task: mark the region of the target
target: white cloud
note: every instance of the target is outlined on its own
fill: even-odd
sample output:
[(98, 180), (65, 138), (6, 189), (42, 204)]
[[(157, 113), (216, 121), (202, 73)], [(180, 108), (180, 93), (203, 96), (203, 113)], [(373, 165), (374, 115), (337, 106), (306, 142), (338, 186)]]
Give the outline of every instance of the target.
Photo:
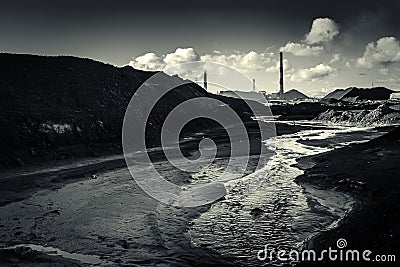
[(321, 55), (324, 51), (324, 47), (326, 43), (334, 39), (339, 33), (339, 29), (335, 21), (331, 19), (327, 18), (318, 18), (313, 21), (312, 26), (309, 33), (306, 34), (304, 40), (297, 42), (288, 42), (285, 46), (281, 47), (281, 50), (292, 54), (298, 56), (317, 56)]
[(204, 62), (214, 62), (230, 66), (245, 72), (250, 71), (256, 71), (263, 70), (268, 64), (271, 61), (272, 53), (258, 53), (254, 51), (251, 51), (247, 53), (242, 53), (237, 51), (231, 54), (223, 54), (218, 51), (218, 53), (209, 54), (205, 54), (200, 57), (200, 60)]
[[(286, 58), (284, 60), (283, 58), (283, 63), (284, 73), (292, 73), (293, 69), (291, 65)], [(279, 61), (273, 66), (271, 66), (265, 69), (266, 72), (270, 73), (274, 73), (279, 71), (280, 67), (280, 63)]]
[(292, 55), (301, 56), (318, 56), (325, 49), (321, 46), (311, 46), (306, 44), (300, 43), (288, 42), (285, 46), (280, 49), (283, 51), (288, 52), (294, 54)]
[(399, 40), (394, 37), (384, 37), (375, 42), (370, 42), (366, 47), (366, 49), (362, 57), (358, 58), (357, 61), (358, 66), (370, 68), (376, 65), (381, 65), (386, 66), (396, 62), (400, 62), (400, 44)]
[(146, 70), (165, 70), (177, 64), (194, 61), (213, 62), (223, 64), (237, 69), (244, 72), (264, 70), (267, 66), (273, 56), (273, 53), (258, 53), (254, 51), (251, 51), (247, 53), (236, 51), (229, 54), (225, 53), (225, 54), (220, 51), (215, 51), (209, 54), (200, 55), (192, 48), (177, 48), (176, 51), (168, 54), (159, 56), (154, 53), (147, 53), (141, 56), (135, 58), (130, 61), (129, 65), (136, 68)]
[(334, 54), (331, 60), (330, 61), (331, 64), (337, 62), (341, 59), (340, 54)]
[(339, 34), (339, 30), (338, 26), (335, 21), (329, 18), (318, 18), (313, 21), (312, 26), (310, 31), (305, 37), (305, 42), (309, 44), (316, 44), (328, 42), (332, 40)]
[(177, 48), (175, 52), (167, 54), (164, 58), (164, 62), (169, 66), (170, 66), (182, 63), (194, 61), (198, 61), (199, 60), (199, 56), (195, 51), (193, 48)]
[(244, 55), (236, 62), (238, 67), (243, 69), (243, 68), (251, 70), (261, 70), (264, 68), (265, 64), (269, 62), (270, 60), (271, 59), (264, 54), (263, 53), (259, 54), (253, 51), (250, 52)]
[(160, 70), (164, 68), (166, 64), (165, 63), (162, 58), (154, 53), (151, 52), (135, 58), (129, 62), (129, 65), (135, 68), (145, 70)]
[(322, 64), (317, 65), (317, 66), (306, 69), (301, 69), (294, 73), (291, 77), (291, 81), (298, 82), (315, 81), (326, 77), (333, 76), (337, 73), (336, 69), (330, 66)]
[(154, 53), (150, 52), (132, 59), (128, 64), (129, 65), (135, 68), (145, 70), (162, 70), (170, 67), (177, 64), (199, 60), (199, 55), (195, 52), (193, 48), (177, 48), (175, 52), (169, 53), (165, 55), (160, 56)]

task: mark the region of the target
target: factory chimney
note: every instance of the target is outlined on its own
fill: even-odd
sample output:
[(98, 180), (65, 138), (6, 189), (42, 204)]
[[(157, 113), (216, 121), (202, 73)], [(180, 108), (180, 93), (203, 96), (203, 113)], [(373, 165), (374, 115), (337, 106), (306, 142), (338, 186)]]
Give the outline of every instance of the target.
[(256, 82), (254, 78), (253, 80), (253, 92), (257, 91), (256, 90)]
[(283, 99), (284, 95), (284, 78), (283, 61), (283, 54), (284, 53), (280, 52), (280, 83), (279, 98), (282, 99)]
[(206, 91), (208, 89), (207, 78), (207, 73), (206, 69), (204, 69), (203, 80), (203, 82), (204, 86), (203, 86)]

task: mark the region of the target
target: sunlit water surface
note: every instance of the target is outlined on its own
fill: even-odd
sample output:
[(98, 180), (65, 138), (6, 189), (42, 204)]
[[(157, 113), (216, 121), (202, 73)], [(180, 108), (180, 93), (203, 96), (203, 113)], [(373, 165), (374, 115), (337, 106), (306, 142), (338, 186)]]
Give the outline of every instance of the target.
[[(335, 226), (352, 208), (354, 201), (351, 196), (335, 191), (319, 190), (309, 186), (301, 186), (293, 180), (304, 172), (293, 166), (298, 158), (305, 156), (318, 154), (356, 142), (363, 142), (381, 134), (371, 129), (361, 128), (353, 128), (337, 126), (329, 129), (314, 129), (277, 137), (275, 141), (276, 149), (276, 156), (269, 162), (270, 166), (249, 175), (265, 177), (261, 187), (255, 192), (248, 192), (245, 182), (236, 183), (234, 188), (230, 190), (225, 200), (215, 203), (209, 210), (193, 221), (192, 225), (189, 231), (192, 242), (195, 246), (199, 246), (211, 248), (224, 255), (234, 256), (240, 263), (248, 265), (258, 265), (257, 252), (263, 249), (266, 244), (275, 249), (284, 248), (289, 249), (300, 248), (305, 240), (319, 232)], [(209, 166), (210, 172), (218, 172), (219, 165)], [(300, 141), (305, 141), (310, 145), (303, 145)], [(281, 263), (275, 262), (276, 266)]]
[[(2, 235), (3, 243), (26, 247), (43, 252), (53, 251), (57, 255), (77, 260), (87, 264), (98, 264), (102, 266), (113, 266), (120, 264), (147, 266), (163, 265), (186, 266), (203, 259), (204, 264), (215, 262), (218, 258), (208, 256), (211, 250), (234, 259), (239, 263), (249, 266), (258, 266), (257, 252), (267, 246), (278, 248), (297, 248), (302, 246), (304, 240), (315, 234), (332, 227), (351, 210), (354, 200), (348, 195), (334, 191), (319, 190), (311, 187), (304, 187), (296, 183), (295, 178), (304, 172), (293, 166), (300, 157), (317, 154), (355, 142), (362, 142), (382, 134), (371, 129), (320, 125), (316, 123), (303, 122), (302, 124), (315, 127), (297, 133), (280, 136), (275, 139), (276, 154), (270, 161), (268, 166), (239, 179), (225, 182), (228, 193), (225, 198), (208, 206), (193, 208), (178, 208), (160, 203), (145, 194), (134, 182), (126, 169), (113, 170), (100, 174), (98, 178), (69, 184), (56, 191), (43, 191), (26, 200), (1, 207), (2, 220), (4, 233), (12, 232), (15, 227), (15, 218), (22, 223), (18, 227), (21, 234), (16, 241), (14, 236)], [(178, 171), (165, 162), (156, 162), (156, 166), (163, 174), (173, 178), (177, 181), (185, 181), (187, 187), (212, 181), (223, 172), (227, 159), (222, 158), (195, 173), (186, 173)], [(264, 181), (256, 192), (248, 192), (247, 182), (254, 178)], [(146, 168), (138, 164), (137, 170), (146, 174)], [(57, 213), (48, 213), (54, 209)]]

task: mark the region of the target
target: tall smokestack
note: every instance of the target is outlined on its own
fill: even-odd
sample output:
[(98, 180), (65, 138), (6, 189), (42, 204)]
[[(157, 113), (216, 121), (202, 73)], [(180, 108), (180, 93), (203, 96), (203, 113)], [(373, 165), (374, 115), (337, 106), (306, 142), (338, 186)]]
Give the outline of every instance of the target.
[(205, 68), (204, 70), (203, 79), (204, 87), (207, 91), (208, 88), (207, 79), (207, 72)]
[(283, 99), (284, 93), (284, 79), (283, 62), (283, 52), (280, 52), (280, 88), (279, 95), (280, 99)]
[(253, 80), (253, 92), (257, 91), (256, 90), (256, 82), (254, 78)]

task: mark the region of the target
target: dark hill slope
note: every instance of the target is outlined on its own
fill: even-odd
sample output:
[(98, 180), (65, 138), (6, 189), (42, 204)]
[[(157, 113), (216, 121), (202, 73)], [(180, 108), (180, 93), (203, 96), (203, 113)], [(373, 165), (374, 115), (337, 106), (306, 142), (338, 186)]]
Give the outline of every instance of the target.
[[(111, 147), (114, 152), (120, 152), (122, 122), (128, 104), (133, 94), (142, 83), (155, 73), (142, 71), (127, 67), (118, 68), (114, 66), (91, 60), (66, 56), (53, 57), (26, 55), (0, 54), (0, 165), (6, 165), (21, 164), (26, 161), (33, 161), (43, 159), (89, 156), (98, 152), (109, 153), (103, 146)], [(162, 122), (170, 110), (184, 100), (200, 96), (213, 96), (197, 85), (192, 83), (178, 87), (166, 95), (151, 114), (149, 121), (155, 130), (161, 129)], [(230, 106), (241, 114), (243, 119), (249, 119), (247, 107), (242, 101), (218, 97), (223, 101), (228, 101)], [(158, 145), (157, 131), (149, 131), (148, 141), (150, 146)], [(188, 131), (207, 126), (208, 121), (198, 121), (189, 127)], [(166, 76), (166, 80), (175, 78)], [(72, 153), (71, 149), (77, 152)]]
[(287, 100), (305, 99), (306, 99), (310, 98), (309, 97), (301, 92), (295, 89), (292, 89), (284, 93), (284, 99)]
[(364, 88), (348, 87), (350, 88), (344, 89), (337, 89), (334, 91), (325, 96), (323, 99), (328, 100), (326, 99), (347, 100), (385, 100), (390, 98), (390, 94), (394, 92), (393, 90), (388, 89), (384, 87)]

